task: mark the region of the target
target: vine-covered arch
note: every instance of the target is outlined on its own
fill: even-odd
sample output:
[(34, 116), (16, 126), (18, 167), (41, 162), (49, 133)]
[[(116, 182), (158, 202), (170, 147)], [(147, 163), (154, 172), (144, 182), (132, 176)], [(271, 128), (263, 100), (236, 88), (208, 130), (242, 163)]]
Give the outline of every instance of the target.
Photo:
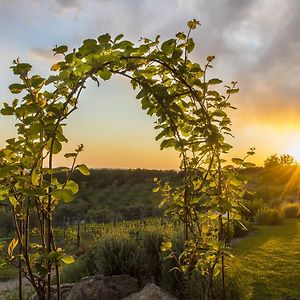
[[(217, 78), (208, 79), (207, 72), (212, 66), (213, 56), (208, 56), (206, 62), (203, 66), (190, 60), (189, 56), (196, 45), (189, 33), (199, 25), (198, 20), (188, 21), (188, 33), (178, 32), (174, 38), (161, 42), (159, 35), (153, 40), (143, 38), (138, 45), (124, 39), (122, 34), (113, 39), (109, 34), (104, 34), (95, 39), (86, 39), (79, 48), (69, 52), (67, 46), (56, 46), (53, 50), (56, 55), (60, 55), (62, 59), (50, 68), (56, 73), (45, 79), (38, 75), (30, 75), (31, 65), (15, 60), (12, 69), (14, 74), (18, 75), (21, 82), (10, 85), (11, 92), (22, 96), (9, 104), (5, 103), (1, 113), (5, 115), (13, 115), (17, 120), (18, 137), (7, 141), (7, 146), (0, 151), (0, 160), (1, 166), (0, 177), (2, 188), (0, 196), (3, 200), (8, 199), (13, 211), (16, 236), (8, 246), (7, 258), (10, 263), (19, 267), (21, 273), (29, 279), (40, 299), (50, 299), (51, 270), (56, 269), (57, 288), (60, 289), (59, 268), (62, 262), (68, 263), (72, 262), (72, 258), (66, 255), (55, 243), (52, 224), (53, 211), (60, 201), (70, 202), (78, 189), (78, 184), (71, 180), (72, 173), (76, 169), (86, 175), (90, 172), (85, 165), (76, 165), (77, 155), (84, 149), (81, 144), (73, 153), (65, 153), (66, 157), (72, 159), (71, 168), (63, 167), (57, 168), (53, 166), (53, 156), (61, 152), (63, 143), (68, 141), (63, 132), (64, 122), (77, 107), (80, 95), (88, 79), (94, 80), (99, 86), (101, 80), (109, 80), (114, 74), (128, 78), (133, 88), (138, 90), (136, 98), (141, 102), (142, 108), (148, 114), (157, 118), (155, 129), (159, 131), (156, 139), (161, 141), (161, 149), (171, 147), (178, 151), (181, 158), (181, 169), (184, 175), (182, 185), (173, 188), (166, 183), (157, 182), (158, 186), (156, 190), (161, 189), (164, 197), (162, 203), (174, 219), (183, 223), (187, 250), (179, 257), (173, 252), (171, 243), (165, 243), (162, 249), (169, 252), (172, 257), (177, 259), (179, 268), (187, 278), (192, 270), (196, 270), (209, 279), (206, 292), (209, 298), (212, 288), (210, 283), (221, 257), (225, 258), (223, 250), (226, 245), (224, 231), (225, 213), (227, 224), (238, 215), (239, 200), (241, 196), (242, 184), (234, 178), (233, 167), (223, 168), (222, 154), (227, 153), (231, 147), (225, 140), (226, 134), (230, 135), (231, 122), (225, 110), (231, 107), (229, 100), (231, 94), (238, 92), (235, 81), (226, 87), (226, 94), (222, 95), (218, 86), (223, 82)], [(30, 221), (34, 214), (40, 223), (37, 233), (40, 243), (31, 244)], [(63, 183), (54, 178), (56, 172), (66, 172), (66, 179)], [(242, 166), (245, 161), (236, 159), (235, 163)], [(13, 254), (18, 243), (20, 255)]]

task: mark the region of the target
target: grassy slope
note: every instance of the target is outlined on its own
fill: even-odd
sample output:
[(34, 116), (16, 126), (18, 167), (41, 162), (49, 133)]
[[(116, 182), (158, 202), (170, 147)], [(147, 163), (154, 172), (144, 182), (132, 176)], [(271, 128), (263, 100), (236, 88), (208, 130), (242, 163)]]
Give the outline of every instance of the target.
[(234, 259), (241, 263), (242, 271), (253, 279), (254, 294), (253, 299), (258, 300), (273, 299), (271, 300), (284, 299), (288, 299), (292, 297), (300, 298), (300, 220), (287, 219), (283, 225), (277, 226), (259, 226), (253, 236), (248, 237), (243, 240), (233, 249), (236, 256)]

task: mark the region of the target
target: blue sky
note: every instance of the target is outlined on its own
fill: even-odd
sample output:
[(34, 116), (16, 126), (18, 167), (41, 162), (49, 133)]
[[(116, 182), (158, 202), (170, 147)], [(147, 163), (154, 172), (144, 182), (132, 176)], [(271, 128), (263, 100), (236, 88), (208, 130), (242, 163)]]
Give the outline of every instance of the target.
[[(0, 36), (1, 40), (0, 53), (0, 101), (7, 101), (12, 98), (7, 87), (15, 80), (8, 68), (15, 57), (32, 64), (34, 72), (45, 76), (50, 73), (49, 68), (56, 60), (50, 51), (55, 45), (65, 44), (71, 48), (78, 47), (85, 38), (93, 38), (108, 31), (112, 36), (122, 33), (133, 42), (138, 41), (140, 37), (154, 37), (159, 34), (165, 39), (185, 30), (187, 20), (195, 18), (201, 21), (202, 26), (194, 34), (197, 45), (193, 55), (193, 60), (203, 63), (208, 55), (216, 55), (215, 67), (210, 76), (221, 78), (224, 82), (239, 81), (240, 93), (233, 98), (233, 104), (239, 108), (232, 115), (233, 127), (235, 138), (232, 142), (235, 147), (232, 155), (243, 155), (251, 145), (257, 148), (256, 160), (259, 165), (265, 157), (275, 152), (282, 153), (290, 153), (300, 160), (300, 111), (299, 106), (300, 82), (300, 19), (298, 15), (300, 11), (300, 0), (254, 0), (250, 1), (232, 0), (94, 0), (0, 0)], [(70, 119), (66, 130), (69, 140), (66, 151), (81, 143), (85, 144), (85, 150), (80, 159), (92, 167), (111, 167), (134, 168), (138, 167), (170, 169), (178, 167), (177, 154), (170, 151), (160, 151), (158, 143), (154, 141), (155, 133), (153, 127), (154, 119), (149, 118), (140, 108), (140, 104), (126, 79), (114, 78), (97, 88), (91, 83), (80, 100), (80, 108)], [(14, 120), (8, 117), (0, 117), (0, 145), (4, 146), (4, 140), (14, 135)]]

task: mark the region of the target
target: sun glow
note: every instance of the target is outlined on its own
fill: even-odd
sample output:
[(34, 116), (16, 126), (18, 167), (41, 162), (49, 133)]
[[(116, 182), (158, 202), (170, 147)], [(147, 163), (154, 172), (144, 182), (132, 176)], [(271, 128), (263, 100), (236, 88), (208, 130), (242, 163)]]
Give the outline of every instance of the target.
[(298, 164), (299, 162), (300, 164), (300, 141), (297, 141), (292, 143), (285, 149), (286, 151), (285, 153), (289, 154), (294, 157)]

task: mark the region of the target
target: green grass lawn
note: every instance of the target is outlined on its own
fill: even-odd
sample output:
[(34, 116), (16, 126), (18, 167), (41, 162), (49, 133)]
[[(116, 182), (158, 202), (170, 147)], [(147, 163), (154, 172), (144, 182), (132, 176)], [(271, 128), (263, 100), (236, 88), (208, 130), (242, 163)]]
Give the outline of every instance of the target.
[(235, 258), (232, 261), (240, 264), (242, 269), (241, 272), (250, 277), (253, 282), (253, 300), (267, 300), (300, 299), (300, 219), (286, 219), (283, 225), (271, 226), (257, 226), (253, 235), (245, 238), (234, 247)]

